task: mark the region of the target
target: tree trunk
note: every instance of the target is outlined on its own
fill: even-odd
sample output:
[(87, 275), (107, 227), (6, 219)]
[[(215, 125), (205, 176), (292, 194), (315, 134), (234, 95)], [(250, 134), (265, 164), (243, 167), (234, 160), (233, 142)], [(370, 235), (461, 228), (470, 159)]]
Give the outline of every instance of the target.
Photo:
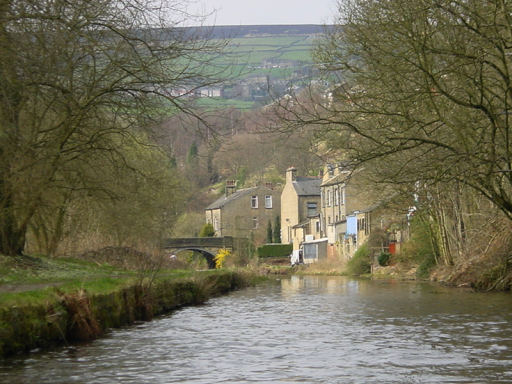
[[(0, 253), (13, 256), (16, 255), (21, 255), (25, 246), (26, 230), (26, 226), (18, 228), (13, 210), (12, 197), (3, 195), (0, 199), (3, 201), (2, 212), (0, 216)], [(4, 193), (3, 189), (0, 193)]]

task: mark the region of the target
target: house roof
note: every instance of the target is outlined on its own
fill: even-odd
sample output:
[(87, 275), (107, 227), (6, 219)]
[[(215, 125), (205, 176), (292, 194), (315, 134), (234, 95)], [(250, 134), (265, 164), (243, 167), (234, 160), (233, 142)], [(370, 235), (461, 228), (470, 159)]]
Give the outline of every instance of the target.
[(258, 190), (268, 191), (269, 194), (273, 194), (274, 190), (266, 186), (257, 186), (238, 190), (227, 196), (224, 195), (208, 206), (204, 209), (207, 210), (218, 209), (223, 207), (227, 204), (240, 198), (244, 196), (258, 192)]
[(230, 202), (256, 191), (259, 187), (250, 187), (252, 188), (241, 189), (236, 191), (228, 196), (223, 196), (204, 209), (208, 210), (217, 209), (221, 208)]
[(292, 228), (299, 228), (307, 226), (309, 224), (309, 220), (306, 220), (301, 223), (295, 224), (297, 225), (292, 226)]
[(320, 196), (320, 186), (322, 181), (320, 178), (306, 177), (297, 177), (292, 183), (295, 190), (298, 196)]
[(354, 215), (358, 213), (368, 213), (373, 211), (379, 208), (385, 204), (386, 202), (381, 200), (377, 202), (372, 205), (362, 209), (352, 211), (347, 215), (349, 216)]
[(323, 182), (321, 185), (322, 187), (344, 183), (349, 179), (351, 174), (348, 172), (343, 172), (331, 177)]

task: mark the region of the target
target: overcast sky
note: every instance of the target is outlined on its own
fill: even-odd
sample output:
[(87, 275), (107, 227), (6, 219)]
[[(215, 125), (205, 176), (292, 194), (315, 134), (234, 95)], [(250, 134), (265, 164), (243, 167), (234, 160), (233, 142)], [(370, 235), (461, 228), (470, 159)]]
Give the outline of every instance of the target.
[(205, 25), (250, 25), (273, 24), (331, 24), (336, 11), (336, 0), (197, 0), (197, 5), (199, 13), (206, 14), (215, 11), (213, 15), (207, 19)]

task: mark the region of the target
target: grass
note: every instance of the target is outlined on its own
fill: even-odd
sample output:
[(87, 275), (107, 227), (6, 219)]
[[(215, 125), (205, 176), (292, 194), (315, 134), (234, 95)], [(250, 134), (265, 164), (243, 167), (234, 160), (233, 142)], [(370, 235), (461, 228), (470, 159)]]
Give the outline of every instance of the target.
[(62, 283), (75, 280), (83, 280), (93, 278), (111, 276), (133, 275), (133, 272), (119, 270), (107, 264), (101, 265), (83, 260), (78, 259), (60, 258), (50, 258), (42, 256), (24, 256), (12, 257), (0, 255), (0, 291), (3, 284), (18, 285), (43, 284), (46, 283)]
[(57, 291), (52, 288), (44, 288), (46, 289), (35, 290), (20, 292), (6, 292), (0, 293), (0, 307), (31, 306), (42, 303), (50, 303), (57, 302), (58, 298)]
[[(81, 259), (63, 258), (51, 258), (43, 256), (28, 256), (12, 257), (0, 255), (0, 307), (11, 306), (33, 305), (39, 303), (47, 303), (56, 302), (62, 294), (78, 291), (85, 290), (91, 294), (110, 293), (138, 282), (143, 282), (147, 275), (141, 272), (119, 268), (106, 264), (99, 264)], [(158, 272), (156, 280), (175, 279), (193, 277), (196, 272), (189, 270), (163, 270)]]
[(336, 276), (343, 276), (347, 275), (346, 266), (345, 264), (338, 261), (326, 260), (322, 260), (318, 262), (313, 264), (299, 266), (294, 273), (298, 275), (313, 275)]
[(305, 36), (292, 36), (284, 36), (276, 37), (278, 36), (258, 37), (251, 37), (235, 38), (230, 40), (230, 46), (240, 47), (255, 46), (287, 46), (299, 44), (306, 44), (312, 40)]
[(313, 46), (313, 40), (307, 36), (289, 36), (283, 37), (267, 36), (269, 37), (247, 38), (240, 38), (232, 39), (227, 47), (224, 55), (218, 57), (212, 58), (211, 63), (219, 67), (231, 67), (235, 63), (244, 64), (250, 66), (256, 66), (262, 64), (263, 60), (279, 59), (299, 61), (303, 61), (309, 63), (313, 62), (311, 53)]
[(22, 256), (16, 257), (0, 256), (0, 306), (12, 306), (31, 305), (43, 302), (54, 302), (58, 300), (60, 294), (75, 291), (81, 289), (86, 289), (92, 293), (103, 292), (110, 292), (136, 279), (136, 274), (132, 271), (121, 270), (106, 264), (101, 265), (83, 260), (75, 259), (68, 259), (50, 258), (42, 256)]
[[(108, 264), (100, 264), (81, 259), (65, 258), (53, 258), (42, 256), (30, 256), (12, 257), (0, 255), (0, 308), (5, 307), (31, 305), (57, 302), (62, 295), (83, 290), (93, 295), (98, 294), (108, 294), (134, 284), (147, 284), (150, 278), (150, 274), (139, 271), (118, 268)], [(154, 282), (159, 282), (184, 279), (200, 279), (205, 276), (217, 275), (225, 272), (214, 270), (198, 271), (183, 269), (161, 269), (154, 275)]]
[(203, 108), (209, 110), (213, 110), (229, 108), (242, 109), (252, 109), (256, 103), (251, 101), (246, 101), (231, 99), (226, 99), (214, 97), (210, 97), (208, 98), (201, 98), (197, 99), (196, 104), (198, 107)]

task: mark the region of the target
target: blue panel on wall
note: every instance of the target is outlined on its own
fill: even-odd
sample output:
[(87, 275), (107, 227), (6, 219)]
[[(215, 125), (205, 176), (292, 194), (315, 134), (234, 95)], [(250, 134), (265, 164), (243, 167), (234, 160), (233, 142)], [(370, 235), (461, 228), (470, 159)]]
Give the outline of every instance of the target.
[(351, 235), (356, 235), (357, 233), (357, 216), (355, 215), (351, 216), (347, 216), (347, 229), (346, 234)]

